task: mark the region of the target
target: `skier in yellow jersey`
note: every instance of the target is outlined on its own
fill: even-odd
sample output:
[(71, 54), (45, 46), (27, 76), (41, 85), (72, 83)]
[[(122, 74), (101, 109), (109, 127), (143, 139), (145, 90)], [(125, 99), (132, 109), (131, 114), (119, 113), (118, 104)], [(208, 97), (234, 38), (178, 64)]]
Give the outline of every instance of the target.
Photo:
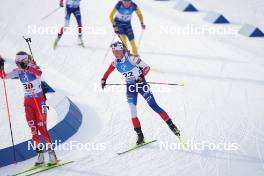
[(142, 29), (145, 29), (146, 27), (144, 23), (143, 16), (140, 10), (136, 4), (130, 0), (122, 0), (120, 1), (119, 1), (111, 12), (110, 14), (110, 18), (111, 22), (113, 25), (115, 33), (118, 33), (116, 34), (120, 35), (122, 41), (126, 46), (127, 48), (127, 38), (128, 38), (132, 49), (132, 53), (135, 55), (138, 55), (137, 47), (135, 43), (134, 35), (133, 30), (131, 25), (131, 21), (134, 10), (135, 11), (140, 21)]

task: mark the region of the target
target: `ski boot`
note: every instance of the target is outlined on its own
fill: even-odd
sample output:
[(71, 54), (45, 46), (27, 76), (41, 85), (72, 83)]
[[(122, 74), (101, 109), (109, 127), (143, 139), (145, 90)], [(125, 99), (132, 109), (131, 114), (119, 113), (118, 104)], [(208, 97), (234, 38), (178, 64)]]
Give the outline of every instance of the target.
[(37, 148), (36, 151), (38, 156), (37, 157), (37, 161), (35, 162), (35, 166), (37, 166), (43, 164), (44, 164), (45, 160), (44, 159), (44, 155), (43, 151)]
[(84, 43), (82, 38), (82, 34), (80, 32), (78, 35), (78, 44), (83, 47), (84, 47)]
[(166, 121), (167, 124), (171, 130), (176, 136), (180, 137), (180, 132), (178, 128), (174, 125), (171, 119), (170, 119)]
[(54, 51), (57, 47), (58, 43), (61, 38), (61, 35), (58, 35), (53, 45), (53, 47)]
[(179, 130), (173, 123), (171, 119), (167, 120), (166, 123), (167, 123), (169, 127), (172, 131), (178, 138), (182, 147), (185, 149), (189, 148), (188, 147), (186, 143), (184, 141), (181, 135), (180, 136), (180, 131)]
[(48, 164), (49, 166), (57, 164), (59, 161), (57, 158), (57, 157), (54, 150), (50, 149), (48, 150), (49, 160)]
[(143, 132), (142, 132), (141, 128), (137, 128), (133, 129), (135, 130), (138, 136), (138, 138), (136, 144), (137, 145), (144, 144), (145, 143), (144, 138)]

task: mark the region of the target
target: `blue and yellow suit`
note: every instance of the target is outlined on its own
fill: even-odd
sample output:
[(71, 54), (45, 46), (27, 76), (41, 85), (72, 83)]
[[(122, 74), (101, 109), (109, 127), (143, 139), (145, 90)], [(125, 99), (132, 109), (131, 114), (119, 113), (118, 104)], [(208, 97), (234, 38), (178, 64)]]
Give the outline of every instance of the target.
[(142, 25), (143, 24), (144, 24), (143, 20), (143, 16), (140, 10), (137, 5), (133, 2), (131, 2), (131, 5), (127, 8), (123, 5), (122, 1), (119, 1), (111, 12), (110, 15), (110, 20), (114, 27), (117, 27), (122, 41), (126, 46), (127, 48), (127, 38), (129, 39), (132, 50), (132, 52), (134, 55), (138, 55), (137, 48), (135, 42), (133, 30), (131, 25), (131, 21), (133, 13), (135, 11)]

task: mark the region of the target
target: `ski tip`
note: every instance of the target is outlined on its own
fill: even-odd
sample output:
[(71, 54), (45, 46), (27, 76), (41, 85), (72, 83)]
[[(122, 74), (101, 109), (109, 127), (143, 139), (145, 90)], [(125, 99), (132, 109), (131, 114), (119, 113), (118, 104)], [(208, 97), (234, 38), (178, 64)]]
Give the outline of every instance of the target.
[[(74, 162), (75, 161), (69, 161), (57, 160), (57, 162), (53, 164), (54, 163), (50, 163), (52, 167), (52, 165), (66, 164)], [(48, 162), (48, 164), (49, 164), (49, 163)]]
[(61, 161), (57, 164), (61, 165), (60, 164), (62, 165), (72, 163), (75, 161), (68, 161), (62, 162), (62, 160), (59, 160)]
[(181, 82), (183, 83), (179, 84), (179, 86), (185, 86), (185, 82)]
[(179, 140), (182, 147), (182, 149), (188, 149), (188, 146), (184, 141), (183, 139), (180, 135)]
[(85, 47), (84, 43), (77, 44), (81, 47), (84, 48), (85, 48)]
[(55, 162), (49, 162), (48, 161), (47, 166), (51, 166), (59, 164), (61, 161), (62, 160), (58, 160)]

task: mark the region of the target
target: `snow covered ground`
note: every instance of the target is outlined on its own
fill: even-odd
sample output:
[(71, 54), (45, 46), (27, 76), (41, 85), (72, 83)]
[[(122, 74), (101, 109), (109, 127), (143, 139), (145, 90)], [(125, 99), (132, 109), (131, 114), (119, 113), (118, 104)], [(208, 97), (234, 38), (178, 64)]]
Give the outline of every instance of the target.
[(204, 0), (201, 4), (199, 0), (189, 0), (189, 2), (191, 2), (198, 8), (203, 11), (216, 11), (220, 13), (222, 13), (234, 23), (243, 24), (245, 23), (254, 25), (259, 27), (263, 30), (264, 29), (264, 25), (261, 19), (263, 18), (264, 14), (263, 10), (264, 2), (261, 0), (243, 0), (243, 2), (242, 2), (238, 0), (231, 0), (227, 2), (229, 3), (225, 3), (225, 1), (211, 0)]
[[(88, 175), (100, 176), (105, 175), (164, 175), (168, 176), (181, 175), (203, 175), (234, 176), (249, 175), (260, 176), (264, 174), (264, 111), (263, 107), (264, 101), (263, 87), (264, 83), (264, 39), (252, 39), (236, 34), (218, 35), (206, 33), (199, 35), (183, 35), (176, 30), (191, 26), (195, 29), (205, 25), (215, 29), (226, 25), (212, 25), (204, 21), (205, 11), (216, 11), (222, 13), (235, 23), (227, 26), (236, 30), (244, 23), (257, 25), (263, 29), (263, 2), (259, 0), (226, 0), (202, 1), (190, 0), (196, 6), (204, 11), (200, 13), (182, 13), (174, 9), (175, 1), (170, 1), (136, 0), (143, 12), (147, 28), (144, 32), (140, 49), (140, 56), (153, 68), (147, 79), (151, 81), (185, 83), (184, 87), (153, 87), (164, 91), (154, 91), (157, 101), (170, 115), (182, 132), (186, 142), (195, 143), (211, 143), (215, 145), (234, 145), (236, 150), (211, 150), (207, 147), (201, 150), (181, 150), (174, 147), (178, 140), (156, 114), (152, 112), (143, 99), (139, 97), (138, 110), (146, 139), (158, 139), (158, 142), (122, 156), (115, 154), (126, 149), (135, 142), (136, 137), (133, 130), (124, 90), (112, 92), (108, 89), (102, 92), (97, 89), (100, 84), (100, 79), (113, 58), (110, 52), (104, 61), (105, 54), (113, 36), (113, 32), (108, 16), (116, 1), (107, 1), (101, 0), (93, 1), (83, 0), (81, 7), (84, 25), (91, 27), (83, 36), (87, 47), (83, 48), (76, 45), (77, 33), (64, 35), (56, 52), (52, 48), (52, 43), (56, 36), (56, 32), (52, 34), (34, 34), (27, 26), (48, 27), (53, 27), (63, 23), (64, 10), (61, 9), (45, 20), (39, 20), (59, 5), (56, 1), (48, 0), (42, 2), (35, 0), (17, 0), (15, 6), (13, 1), (5, 1), (0, 8), (0, 53), (7, 58), (14, 58), (16, 51), (27, 50), (27, 46), (23, 40), (22, 35), (31, 36), (34, 55), (38, 62), (43, 67), (45, 80), (55, 88), (63, 92), (78, 105), (83, 114), (83, 123), (77, 134), (70, 138), (67, 142), (75, 141), (93, 146), (86, 150), (58, 151), (58, 156), (63, 160), (74, 160), (74, 163), (58, 169), (51, 170), (39, 175), (67, 175), (71, 176)], [(22, 106), (14, 110), (22, 101), (22, 97), (16, 99), (22, 92), (15, 82), (8, 81), (13, 122), (25, 125), (24, 117), (15, 114), (22, 114)], [(1, 117), (0, 130), (2, 147), (2, 139), (8, 139), (9, 133), (5, 114), (3, 91), (0, 96)], [(33, 164), (34, 158), (14, 165), (0, 168), (1, 175), (11, 174)], [(116, 72), (109, 77), (109, 82), (121, 83), (124, 79)], [(135, 34), (137, 41), (140, 34), (140, 28), (136, 15), (133, 20)], [(30, 138), (27, 127), (16, 130), (15, 135), (25, 134), (26, 138)], [(165, 149), (162, 144), (168, 144), (171, 148)], [(75, 18), (71, 23), (75, 26)], [(50, 120), (54, 117), (51, 113)]]

